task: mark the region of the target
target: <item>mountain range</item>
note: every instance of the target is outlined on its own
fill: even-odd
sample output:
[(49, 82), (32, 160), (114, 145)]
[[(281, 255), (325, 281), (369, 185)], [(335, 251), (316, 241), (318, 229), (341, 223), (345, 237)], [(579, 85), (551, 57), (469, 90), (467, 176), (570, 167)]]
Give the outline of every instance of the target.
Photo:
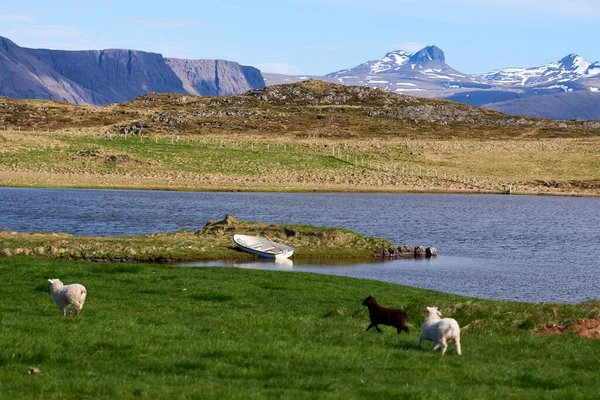
[(264, 81), (259, 70), (253, 67), (240, 65), (235, 62), (219, 60), (192, 60), (165, 58), (159, 54), (133, 50), (118, 49), (71, 51), (23, 48), (6, 38), (0, 36), (0, 95), (16, 98), (33, 98), (65, 101), (78, 104), (103, 105), (128, 101), (138, 96), (151, 92), (169, 92), (211, 96), (235, 94), (264, 87)]
[(422, 97), (442, 98), (470, 105), (494, 109), (508, 114), (563, 119), (600, 119), (600, 62), (590, 62), (575, 54), (570, 54), (558, 61), (530, 68), (507, 68), (476, 76), (459, 72), (446, 64), (444, 52), (436, 46), (428, 46), (415, 53), (402, 50), (389, 52), (379, 59), (366, 62), (352, 68), (338, 71), (322, 76), (297, 76), (263, 73), (267, 85), (294, 82), (307, 79), (316, 79), (348, 85), (358, 85)]
[(135, 50), (118, 49), (71, 51), (23, 48), (0, 36), (0, 96), (57, 100), (80, 104), (103, 105), (128, 101), (149, 92), (187, 93), (196, 95), (215, 96), (238, 94), (272, 85), (314, 79), (345, 85), (378, 88), (385, 91), (429, 98), (442, 98), (461, 103), (492, 109), (510, 114), (561, 119), (600, 119), (600, 62), (591, 62), (575, 54), (570, 54), (555, 62), (529, 68), (507, 68), (476, 76), (457, 71), (446, 63), (444, 52), (436, 46), (428, 46), (414, 53), (403, 50), (392, 51), (380, 58), (322, 76), (295, 76), (261, 72), (256, 68), (222, 60), (197, 60), (166, 58), (159, 54)]

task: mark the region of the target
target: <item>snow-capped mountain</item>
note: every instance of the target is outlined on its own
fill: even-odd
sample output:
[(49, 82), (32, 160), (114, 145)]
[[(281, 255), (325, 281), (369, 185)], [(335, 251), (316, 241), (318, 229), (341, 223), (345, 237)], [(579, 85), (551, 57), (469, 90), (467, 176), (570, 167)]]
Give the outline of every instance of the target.
[(544, 86), (550, 84), (563, 85), (563, 90), (568, 91), (568, 87), (565, 83), (583, 78), (588, 78), (596, 76), (600, 76), (600, 62), (589, 62), (584, 58), (576, 54), (570, 54), (558, 61), (551, 63), (529, 68), (508, 68), (497, 70), (481, 76), (481, 78), (492, 81), (498, 84), (535, 87), (536, 86)]
[[(571, 54), (556, 62), (530, 68), (505, 68), (480, 76), (474, 76), (458, 72), (446, 64), (444, 52), (436, 46), (428, 46), (415, 53), (402, 50), (391, 51), (381, 58), (363, 63), (355, 67), (338, 71), (322, 76), (298, 76), (262, 73), (267, 85), (295, 82), (308, 79), (317, 79), (340, 84), (378, 88), (387, 91), (425, 97), (442, 98), (471, 105), (497, 109), (510, 114), (540, 116), (551, 118), (591, 118), (600, 119), (600, 79), (600, 62), (590, 62), (575, 54)], [(543, 102), (537, 102), (533, 99), (544, 96)], [(544, 103), (544, 107), (537, 106)]]
[(387, 53), (384, 57), (366, 62), (355, 67), (334, 72), (326, 75), (327, 80), (348, 85), (362, 85), (394, 92), (421, 92), (435, 90), (445, 90), (449, 88), (458, 88), (489, 87), (484, 80), (458, 72), (446, 64), (444, 53), (441, 49), (435, 46), (428, 46), (415, 53), (402, 50), (398, 50)]
[(383, 57), (377, 60), (369, 61), (351, 69), (347, 69), (327, 74), (328, 77), (339, 77), (347, 75), (362, 74), (360, 73), (369, 74), (374, 74), (399, 70), (409, 60), (412, 53), (402, 50), (397, 50), (388, 53)]

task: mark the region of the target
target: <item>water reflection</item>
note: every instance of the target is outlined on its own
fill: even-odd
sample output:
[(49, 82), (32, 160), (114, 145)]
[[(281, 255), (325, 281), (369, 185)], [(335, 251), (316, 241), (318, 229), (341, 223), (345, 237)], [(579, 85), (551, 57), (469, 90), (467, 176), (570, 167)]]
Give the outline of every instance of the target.
[(325, 271), (329, 268), (344, 267), (348, 267), (355, 268), (361, 266), (373, 266), (380, 267), (387, 264), (395, 266), (407, 264), (429, 264), (437, 258), (426, 258), (408, 258), (392, 260), (370, 259), (363, 259), (359, 260), (353, 259), (306, 258), (274, 260), (276, 259), (259, 258), (251, 260), (224, 260), (191, 262), (180, 264), (181, 266), (190, 267), (205, 267), (209, 266), (232, 267), (263, 269), (269, 269), (292, 268), (298, 271), (309, 271), (316, 270), (314, 272)]
[(375, 280), (480, 298), (532, 302), (575, 302), (591, 298), (587, 293), (599, 293), (600, 283), (596, 280), (586, 279), (581, 272), (571, 269), (571, 273), (567, 275), (545, 269), (533, 270), (515, 269), (511, 262), (469, 257), (439, 256), (434, 258), (387, 260), (331, 260), (327, 259), (315, 260), (298, 259), (288, 260), (290, 264), (284, 265), (267, 259), (248, 260), (197, 262), (180, 264), (187, 267), (201, 267), (216, 266), (316, 273)]

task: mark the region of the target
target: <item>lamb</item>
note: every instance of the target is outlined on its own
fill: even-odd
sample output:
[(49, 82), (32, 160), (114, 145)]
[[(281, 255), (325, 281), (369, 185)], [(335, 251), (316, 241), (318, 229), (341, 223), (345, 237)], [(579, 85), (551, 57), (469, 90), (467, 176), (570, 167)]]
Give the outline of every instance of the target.
[(63, 282), (58, 279), (48, 279), (48, 287), (50, 290), (53, 299), (58, 306), (63, 316), (66, 316), (67, 308), (72, 305), (73, 306), (68, 315), (77, 315), (81, 311), (87, 295), (87, 290), (82, 284), (74, 284), (64, 285)]
[(422, 340), (429, 340), (433, 341), (432, 351), (441, 346), (442, 357), (448, 348), (447, 341), (454, 341), (456, 348), (457, 354), (461, 356), (460, 331), (460, 327), (456, 320), (451, 318), (445, 318), (441, 319), (441, 313), (437, 307), (427, 307), (424, 324), (423, 324), (419, 339), (417, 346), (421, 347)]
[(397, 333), (400, 334), (402, 330), (409, 334), (409, 328), (407, 325), (408, 315), (404, 310), (400, 309), (387, 308), (379, 306), (375, 298), (369, 295), (363, 302), (363, 306), (367, 306), (369, 310), (369, 314), (371, 323), (366, 330), (367, 331), (373, 327), (375, 327), (378, 332), (382, 332), (378, 326), (378, 324), (393, 326), (397, 329)]

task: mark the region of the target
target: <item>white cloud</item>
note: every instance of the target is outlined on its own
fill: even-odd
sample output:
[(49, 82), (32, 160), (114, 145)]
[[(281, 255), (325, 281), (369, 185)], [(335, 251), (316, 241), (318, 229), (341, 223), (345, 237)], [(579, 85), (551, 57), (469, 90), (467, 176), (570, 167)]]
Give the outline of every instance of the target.
[(184, 44), (169, 42), (153, 45), (144, 49), (144, 51), (153, 52), (161, 54), (165, 57), (172, 58), (195, 59), (198, 58), (192, 56), (194, 49), (187, 45)]
[(261, 63), (257, 64), (249, 63), (241, 63), (244, 65), (250, 65), (261, 70), (263, 72), (284, 74), (291, 75), (299, 74), (300, 69), (298, 66), (288, 63), (272, 62), (270, 63)]
[(59, 26), (30, 26), (22, 30), (28, 31), (31, 36), (37, 36), (41, 38), (54, 39), (76, 38), (85, 36), (84, 32), (83, 32), (76, 28), (71, 27)]
[(193, 25), (197, 23), (197, 20), (189, 19), (148, 19), (140, 20), (136, 19), (131, 21), (134, 25), (150, 27), (159, 28), (180, 28)]
[[(294, 3), (313, 3), (346, 9), (349, 8), (367, 10), (375, 10), (398, 13), (404, 15), (410, 15), (425, 19), (430, 18), (435, 20), (446, 19), (456, 21), (460, 16), (461, 7), (467, 6), (470, 11), (490, 13), (494, 10), (505, 10), (510, 11), (517, 10), (534, 12), (543, 15), (567, 15), (573, 18), (584, 20), (600, 18), (600, 1), (596, 0), (426, 0), (382, 0), (375, 2), (366, 2), (362, 0), (287, 0)], [(441, 10), (455, 10), (452, 14), (443, 15), (439, 14)], [(493, 17), (493, 15), (479, 14), (483, 17)], [(478, 21), (470, 21), (475, 24)]]
[(397, 44), (393, 44), (391, 48), (389, 49), (390, 51), (397, 50), (403, 50), (408, 51), (413, 53), (418, 51), (426, 47), (427, 45), (417, 42), (402, 42)]
[[(528, 10), (546, 14), (552, 14), (578, 16), (583, 19), (600, 17), (600, 3), (596, 0), (488, 0), (483, 4), (501, 8)], [(447, 2), (464, 3), (475, 5), (482, 5), (482, 2), (478, 0), (450, 0)]]
[(304, 44), (306, 45), (301, 45), (298, 47), (309, 49), (321, 50), (332, 51), (337, 51), (342, 50), (342, 46), (326, 44)]
[(33, 23), (38, 19), (35, 15), (27, 14), (0, 14), (0, 21), (7, 22), (20, 22)]
[(103, 43), (96, 42), (89, 39), (87, 33), (76, 28), (61, 26), (46, 26), (38, 25), (15, 29), (8, 29), (1, 34), (15, 42), (18, 46), (32, 48), (60, 49), (61, 50), (78, 50), (105, 49), (111, 47)]

